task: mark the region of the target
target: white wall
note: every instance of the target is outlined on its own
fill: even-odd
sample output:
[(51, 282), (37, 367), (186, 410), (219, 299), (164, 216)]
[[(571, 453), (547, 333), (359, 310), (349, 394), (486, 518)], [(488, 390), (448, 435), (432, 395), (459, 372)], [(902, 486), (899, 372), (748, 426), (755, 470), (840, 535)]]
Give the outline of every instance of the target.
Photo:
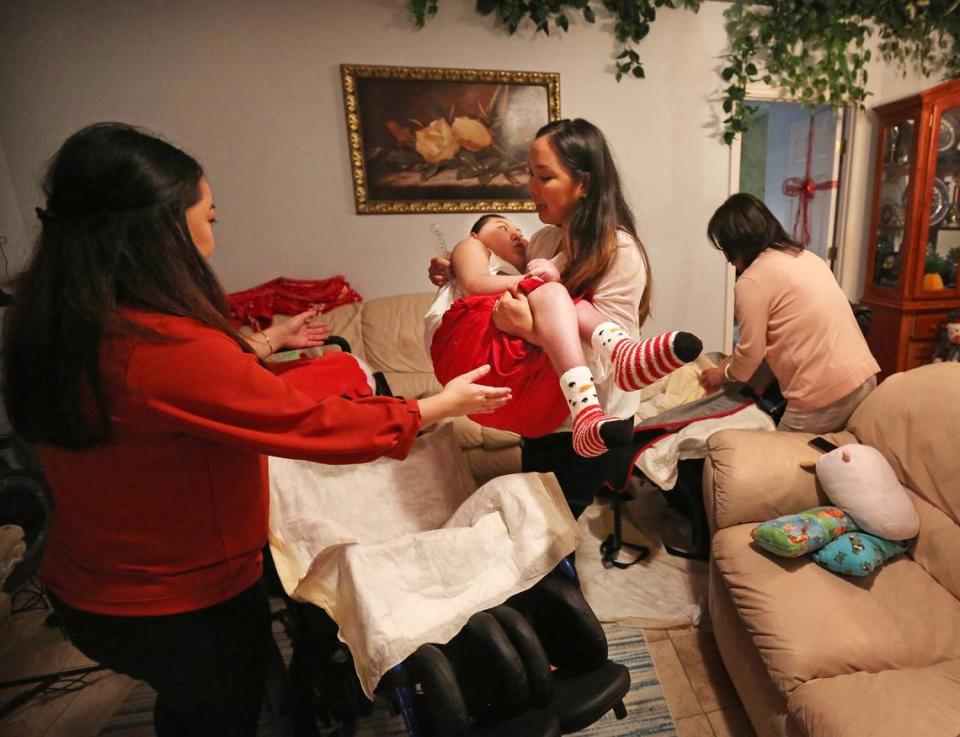
[[(674, 327), (697, 331), (711, 350), (722, 347), (726, 268), (720, 255), (707, 246), (703, 230), (712, 211), (728, 194), (729, 152), (719, 139), (719, 69), (726, 42), (722, 16), (726, 3), (706, 3), (698, 13), (662, 9), (651, 34), (640, 47), (649, 79), (616, 83), (610, 72), (614, 47), (605, 18), (594, 27), (575, 21), (570, 34), (544, 38), (524, 31), (511, 38), (474, 12), (474, 0), (443, 0), (438, 16), (419, 32), (412, 27), (404, 0), (292, 1), (276, 4), (244, 0), (188, 3), (182, 0), (46, 0), (4, 0), (0, 8), (0, 142), (9, 170), (9, 187), (32, 236), (42, 166), (66, 136), (85, 124), (109, 118), (146, 126), (190, 151), (204, 164), (214, 188), (220, 222), (214, 263), (228, 291), (244, 288), (278, 275), (308, 278), (343, 273), (365, 298), (429, 289), (424, 267), (434, 248), (427, 224), (438, 220), (451, 243), (466, 230), (474, 215), (354, 215), (338, 64), (343, 63), (560, 71), (563, 115), (587, 117), (605, 130), (619, 163), (655, 275), (654, 312), (646, 333)], [(912, 83), (870, 72), (889, 100)], [(529, 232), (538, 225), (534, 215), (517, 217)]]

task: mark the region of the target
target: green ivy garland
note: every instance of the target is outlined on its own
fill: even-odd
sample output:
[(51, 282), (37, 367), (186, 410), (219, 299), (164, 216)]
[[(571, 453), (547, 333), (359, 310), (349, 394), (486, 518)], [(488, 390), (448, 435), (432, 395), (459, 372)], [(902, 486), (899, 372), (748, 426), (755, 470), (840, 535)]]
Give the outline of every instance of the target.
[[(877, 34), (881, 56), (904, 70), (911, 66), (926, 76), (960, 77), (960, 0), (770, 0), (758, 2), (736, 0), (724, 13), (730, 46), (721, 74), (724, 84), (724, 139), (728, 144), (745, 129), (753, 109), (746, 101), (748, 85), (759, 82), (786, 90), (802, 103), (812, 106), (827, 104), (836, 108), (848, 105), (865, 106), (871, 50), (864, 48), (868, 37)], [(494, 15), (511, 35), (528, 19), (537, 31), (549, 35), (551, 27), (568, 32), (571, 14), (579, 12), (588, 23), (596, 22), (596, 7), (602, 6), (614, 20), (613, 33), (619, 45), (615, 75), (619, 82), (625, 75), (643, 79), (646, 74), (635, 46), (648, 34), (659, 7), (699, 10), (700, 0), (486, 0), (476, 0), (476, 11), (483, 15)], [(437, 13), (438, 0), (409, 0), (416, 25), (421, 27)]]
[[(662, 7), (675, 8), (682, 7), (697, 12), (703, 0), (603, 0), (596, 2), (589, 0), (476, 0), (476, 10), (481, 15), (494, 15), (512, 36), (527, 18), (534, 24), (536, 31), (549, 35), (551, 26), (564, 32), (568, 31), (572, 13), (579, 13), (590, 25), (596, 22), (595, 5), (604, 7), (614, 19), (614, 35), (620, 47), (616, 60), (616, 78), (618, 82), (627, 75), (643, 79), (645, 72), (638, 53), (634, 47), (648, 34), (656, 16), (656, 9)], [(428, 19), (436, 14), (438, 0), (410, 0), (416, 26), (422, 28)]]
[(728, 86), (724, 89), (725, 139), (729, 144), (737, 134), (747, 129), (747, 119), (753, 110), (745, 101), (748, 84), (759, 82), (787, 90), (793, 97), (810, 106), (827, 104), (837, 108), (850, 104), (862, 108), (869, 93), (867, 65), (872, 52), (864, 46), (871, 33), (878, 34), (880, 56), (904, 69), (911, 65), (925, 75), (960, 76), (960, 0), (918, 0), (911, 2), (892, 0), (777, 0), (757, 4), (739, 0), (725, 11), (730, 49), (721, 77)]

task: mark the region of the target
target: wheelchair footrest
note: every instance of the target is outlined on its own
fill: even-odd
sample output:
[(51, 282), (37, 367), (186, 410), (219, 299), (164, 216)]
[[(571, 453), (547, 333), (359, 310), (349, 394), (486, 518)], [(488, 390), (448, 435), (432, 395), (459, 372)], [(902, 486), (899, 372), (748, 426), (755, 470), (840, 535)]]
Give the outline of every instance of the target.
[(609, 660), (601, 667), (581, 675), (565, 678), (560, 670), (554, 676), (555, 694), (550, 710), (557, 716), (564, 734), (576, 732), (594, 723), (612, 708), (617, 712), (623, 710), (622, 701), (630, 689), (630, 676), (627, 668)]

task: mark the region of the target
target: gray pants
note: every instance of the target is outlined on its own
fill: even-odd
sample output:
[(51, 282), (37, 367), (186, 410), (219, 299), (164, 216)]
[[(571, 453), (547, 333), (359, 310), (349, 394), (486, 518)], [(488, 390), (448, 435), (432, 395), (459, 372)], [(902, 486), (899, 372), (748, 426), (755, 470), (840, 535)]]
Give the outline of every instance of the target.
[(849, 394), (826, 406), (815, 410), (801, 411), (787, 409), (778, 426), (778, 430), (821, 434), (842, 430), (853, 413), (859, 405), (877, 385), (876, 376), (872, 376), (859, 387)]

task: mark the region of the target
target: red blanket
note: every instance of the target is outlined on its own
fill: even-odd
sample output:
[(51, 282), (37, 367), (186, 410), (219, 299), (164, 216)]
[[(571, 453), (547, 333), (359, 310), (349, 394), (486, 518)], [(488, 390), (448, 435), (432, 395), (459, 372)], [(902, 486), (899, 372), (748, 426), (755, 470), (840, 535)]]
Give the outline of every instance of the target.
[(231, 318), (237, 326), (248, 325), (254, 330), (260, 330), (270, 325), (275, 314), (295, 315), (313, 307), (324, 313), (338, 306), (361, 301), (361, 297), (349, 284), (343, 276), (337, 275), (324, 280), (308, 280), (279, 277), (253, 288), (227, 295)]

